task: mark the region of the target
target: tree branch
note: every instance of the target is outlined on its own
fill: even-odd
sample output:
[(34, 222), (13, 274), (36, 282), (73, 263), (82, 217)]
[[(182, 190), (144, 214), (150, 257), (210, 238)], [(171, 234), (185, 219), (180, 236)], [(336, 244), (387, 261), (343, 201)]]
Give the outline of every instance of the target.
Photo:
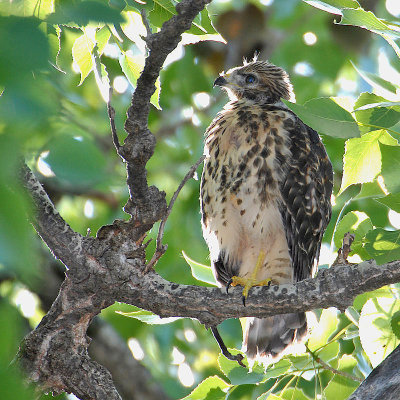
[(146, 59), (144, 68), (137, 82), (137, 86), (132, 98), (132, 103), (127, 113), (128, 117), (125, 124), (125, 129), (128, 134), (118, 153), (125, 159), (127, 166), (127, 183), (130, 193), (130, 198), (123, 209), (132, 216), (132, 221), (135, 226), (144, 225), (143, 232), (148, 231), (154, 223), (164, 217), (167, 211), (164, 191), (160, 191), (154, 186), (147, 186), (147, 172), (145, 166), (147, 162), (153, 154), (156, 141), (154, 135), (148, 130), (148, 117), (150, 109), (150, 99), (156, 88), (155, 84), (166, 58), (176, 47), (180, 41), (183, 33), (189, 29), (195, 16), (212, 0), (183, 0), (176, 5), (177, 14), (163, 24), (162, 29), (157, 33), (152, 34), (148, 28), (146, 41), (149, 51), (149, 55)]
[(321, 308), (336, 307), (342, 311), (352, 304), (355, 297), (360, 294), (374, 290), (388, 284), (400, 282), (400, 261), (395, 261), (379, 266), (373, 260), (363, 262), (357, 265), (348, 266), (338, 265), (329, 269), (322, 270), (316, 278), (304, 280), (298, 283), (267, 287), (256, 287), (252, 288), (247, 299), (245, 308), (241, 303), (242, 288), (233, 288), (228, 295), (220, 289), (194, 286), (179, 285), (164, 280), (153, 271), (141, 278), (133, 278), (122, 287), (118, 294), (118, 300), (130, 304), (149, 310), (163, 317), (182, 317), (195, 318), (207, 326), (215, 326), (226, 319), (252, 316), (261, 318), (278, 314), (305, 311)]
[(73, 231), (70, 227), (57, 211), (40, 182), (27, 166), (24, 163), (21, 167), (21, 178), (25, 187), (29, 192), (34, 203), (35, 216), (33, 221), (36, 231), (49, 248), (56, 258), (60, 258), (70, 270), (71, 277), (78, 280), (84, 279), (87, 274), (75, 266), (83, 261), (80, 252), (83, 245), (83, 237), (79, 234)]
[(306, 346), (307, 351), (312, 357), (316, 362), (320, 364), (322, 368), (328, 370), (337, 375), (343, 376), (343, 377), (360, 382), (364, 381), (363, 380), (363, 379), (351, 374), (344, 371), (338, 370), (334, 368), (324, 361)]
[(114, 122), (114, 111), (109, 103), (108, 109), (114, 143), (120, 156), (127, 162), (127, 181), (130, 197), (124, 209), (132, 217), (129, 222), (115, 221), (112, 225), (102, 227), (95, 238), (83, 237), (72, 230), (57, 212), (40, 183), (27, 167), (23, 167), (22, 179), (32, 198), (36, 211), (35, 227), (54, 255), (68, 267), (67, 277), (62, 285), (58, 296), (47, 314), (35, 330), (25, 337), (19, 352), (20, 363), (32, 381), (39, 383), (46, 390), (72, 392), (81, 399), (112, 400), (121, 399), (106, 369), (89, 358), (87, 351), (89, 340), (86, 335), (87, 329), (93, 317), (116, 300), (121, 286), (140, 277), (146, 263), (144, 237), (153, 224), (164, 216), (167, 210), (164, 192), (159, 191), (156, 187), (147, 185), (146, 163), (153, 154), (155, 145), (155, 136), (147, 129), (147, 121), (150, 108), (150, 98), (155, 89), (155, 83), (166, 57), (178, 44), (184, 31), (189, 29), (193, 20), (209, 1), (205, 0), (184, 0), (177, 5), (177, 15), (165, 23), (158, 34), (151, 34), (146, 41), (150, 52), (134, 93), (125, 126), (128, 135), (123, 145), (119, 145)]
[(398, 371), (398, 367), (400, 364), (400, 347), (398, 346), (386, 359), (382, 361), (380, 365), (376, 367), (356, 390), (348, 399), (349, 400), (397, 400), (400, 398), (400, 375)]
[[(142, 271), (145, 265), (145, 256), (141, 250), (142, 239), (133, 234), (127, 237), (125, 231), (119, 229), (117, 223), (110, 227), (104, 227), (96, 239), (78, 236), (81, 246), (74, 249), (74, 257), (70, 256), (68, 246), (56, 246), (58, 256), (63, 260), (81, 261), (71, 271), (85, 271), (85, 279), (79, 281), (67, 278), (62, 285), (59, 295), (48, 313), (36, 329), (25, 339), (20, 352), (21, 362), (30, 373), (31, 379), (39, 382), (46, 388), (71, 391), (82, 399), (119, 399), (108, 372), (104, 368), (90, 360), (87, 354), (88, 341), (86, 331), (91, 319), (102, 310), (116, 301), (128, 303), (151, 311), (163, 317), (182, 317), (195, 318), (207, 326), (215, 326), (226, 319), (249, 316), (264, 317), (282, 313), (296, 312), (334, 306), (342, 310), (352, 304), (356, 295), (400, 281), (400, 261), (394, 261), (378, 267), (374, 261), (367, 261), (357, 265), (340, 265), (320, 271), (317, 277), (289, 285), (253, 288), (247, 298), (246, 307), (241, 304), (241, 288), (233, 288), (229, 295), (217, 288), (180, 285), (166, 281), (153, 271), (143, 276)], [(57, 245), (64, 240), (64, 233), (74, 241), (76, 235), (54, 211), (46, 194), (31, 173), (27, 172), (30, 184), (26, 187), (33, 187), (32, 198), (38, 211), (37, 222), (39, 233), (46, 238), (52, 236), (45, 230), (49, 229), (53, 236), (49, 240), (49, 245)]]
[[(141, 238), (137, 238), (137, 243), (131, 240), (134, 236), (126, 238), (114, 227), (100, 231), (97, 239), (81, 236), (75, 233), (67, 226), (64, 233), (63, 228), (66, 224), (54, 209), (46, 194), (32, 173), (27, 173), (34, 185), (33, 198), (38, 214), (39, 235), (50, 236), (45, 229), (52, 229), (51, 246), (57, 245), (66, 236), (74, 240), (78, 236), (81, 246), (73, 249), (75, 258), (81, 261), (81, 266), (87, 273), (86, 281), (77, 290), (82, 290), (93, 285), (98, 285), (90, 288), (89, 295), (95, 290), (99, 302), (108, 304), (117, 300), (149, 310), (163, 317), (183, 317), (194, 318), (206, 325), (217, 325), (225, 319), (249, 316), (262, 317), (284, 313), (297, 312), (334, 306), (342, 310), (353, 303), (354, 298), (361, 293), (374, 290), (388, 284), (400, 282), (400, 261), (395, 261), (379, 266), (373, 260), (363, 262), (357, 265), (340, 265), (321, 270), (315, 279), (310, 278), (294, 284), (266, 287), (255, 287), (250, 291), (245, 308), (241, 302), (241, 288), (232, 288), (229, 295), (217, 288), (183, 285), (168, 282), (152, 270), (143, 277), (142, 271), (145, 265), (145, 258), (141, 251)], [(57, 255), (62, 261), (69, 260), (69, 247), (60, 247)], [(130, 251), (126, 252), (126, 245), (130, 245)], [(48, 207), (52, 212), (45, 212)]]

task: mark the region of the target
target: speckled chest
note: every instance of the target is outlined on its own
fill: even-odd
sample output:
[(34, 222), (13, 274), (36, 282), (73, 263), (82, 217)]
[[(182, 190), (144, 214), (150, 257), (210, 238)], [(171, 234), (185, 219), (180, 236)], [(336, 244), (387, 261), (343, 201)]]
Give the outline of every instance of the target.
[(237, 102), (228, 104), (208, 128), (205, 144), (205, 152), (206, 158), (203, 173), (201, 191), (203, 218), (215, 218), (218, 213), (224, 213), (224, 204), (228, 202), (236, 207), (239, 213), (245, 214), (247, 207), (256, 206), (261, 210), (272, 202), (278, 202), (280, 194), (279, 185), (285, 175), (291, 156), (291, 138), (288, 132), (295, 125), (295, 117), (289, 112), (271, 107), (265, 107), (257, 105), (250, 106), (245, 103)]

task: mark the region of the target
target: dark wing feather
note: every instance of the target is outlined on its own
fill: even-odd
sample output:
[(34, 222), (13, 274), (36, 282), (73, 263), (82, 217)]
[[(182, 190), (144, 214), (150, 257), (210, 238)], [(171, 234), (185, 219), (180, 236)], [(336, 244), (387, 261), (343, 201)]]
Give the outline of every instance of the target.
[(287, 166), (287, 174), (281, 185), (282, 202), (280, 208), (294, 271), (294, 278), (296, 282), (311, 276), (314, 263), (318, 259), (322, 238), (331, 216), (331, 207), (330, 200), (333, 182), (332, 166), (317, 132), (303, 123), (297, 117), (295, 125), (288, 130), (291, 141), (291, 148), (292, 157)]

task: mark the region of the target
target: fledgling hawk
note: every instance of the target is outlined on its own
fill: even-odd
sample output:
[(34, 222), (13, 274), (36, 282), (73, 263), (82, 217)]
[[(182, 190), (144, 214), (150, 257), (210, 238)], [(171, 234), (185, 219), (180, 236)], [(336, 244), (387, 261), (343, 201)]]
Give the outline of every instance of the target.
[[(267, 62), (254, 60), (220, 75), (213, 83), (228, 92), (230, 100), (218, 114), (205, 133), (205, 158), (201, 186), (201, 206), (203, 235), (209, 247), (212, 266), (216, 279), (221, 286), (244, 285), (244, 299), (252, 285), (266, 284), (270, 280), (275, 284), (291, 283), (310, 277), (319, 255), (322, 237), (331, 216), (332, 166), (317, 132), (302, 122), (281, 100), (293, 98), (292, 86), (287, 74), (283, 69)], [(305, 336), (307, 329), (305, 313), (291, 313), (260, 319), (248, 318), (243, 335), (243, 349), (250, 359), (267, 357), (267, 362), (276, 361), (284, 354), (290, 352), (290, 346)]]

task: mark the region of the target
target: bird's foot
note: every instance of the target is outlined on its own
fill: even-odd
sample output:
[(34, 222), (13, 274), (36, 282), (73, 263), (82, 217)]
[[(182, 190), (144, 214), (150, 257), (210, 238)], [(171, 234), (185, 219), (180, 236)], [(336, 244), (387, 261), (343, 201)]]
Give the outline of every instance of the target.
[(242, 299), (244, 307), (245, 305), (246, 299), (247, 299), (250, 288), (254, 286), (265, 286), (269, 287), (271, 284), (271, 279), (265, 279), (260, 281), (256, 281), (253, 277), (247, 278), (240, 277), (236, 276), (233, 276), (228, 283), (226, 290), (228, 294), (228, 291), (230, 286), (243, 286)]
[(263, 264), (266, 255), (264, 251), (260, 251), (257, 261), (256, 265), (252, 273), (248, 278), (236, 276), (233, 276), (228, 283), (226, 288), (227, 294), (230, 286), (236, 286), (240, 285), (244, 287), (242, 299), (244, 307), (250, 288), (254, 286), (265, 286), (269, 287), (271, 283), (271, 279), (257, 280), (257, 275), (259, 270)]

